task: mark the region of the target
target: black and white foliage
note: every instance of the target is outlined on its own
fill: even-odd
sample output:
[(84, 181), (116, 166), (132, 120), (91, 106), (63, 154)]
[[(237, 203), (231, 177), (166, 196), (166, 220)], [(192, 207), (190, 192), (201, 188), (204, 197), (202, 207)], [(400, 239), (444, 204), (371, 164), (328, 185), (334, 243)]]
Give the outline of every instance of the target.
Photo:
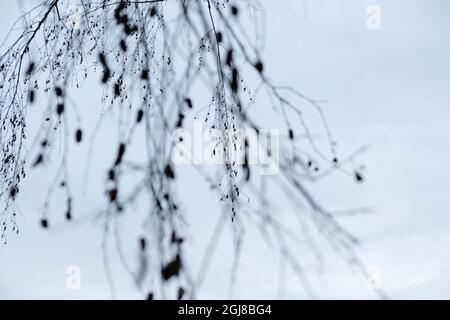
[[(108, 145), (115, 150), (115, 156), (99, 175), (104, 179), (104, 208), (95, 216), (102, 221), (105, 244), (114, 236), (115, 218), (129, 214), (132, 203), (144, 199), (148, 205), (145, 219), (142, 223), (143, 235), (136, 235), (141, 250), (139, 270), (129, 272), (140, 287), (149, 273), (159, 284), (150, 289), (149, 297), (161, 297), (160, 288), (169, 282), (176, 283), (176, 292), (166, 296), (171, 298), (193, 297), (202, 280), (186, 266), (184, 240), (188, 232), (175, 187), (177, 180), (177, 168), (170, 158), (175, 144), (172, 138), (173, 131), (183, 127), (187, 118), (202, 120), (206, 128), (230, 132), (243, 128), (262, 129), (253, 116), (252, 106), (260, 107), (257, 112), (276, 112), (282, 124), (278, 175), (261, 176), (246, 162), (239, 164), (227, 161), (213, 172), (198, 165), (199, 179), (203, 179), (216, 192), (222, 208), (218, 225), (231, 224), (235, 238), (236, 256), (230, 258), (239, 259), (240, 245), (246, 223), (261, 225), (263, 239), (275, 244), (291, 269), (299, 275), (302, 284), (313, 296), (314, 290), (302, 268), (302, 254), (290, 250), (294, 242), (305, 242), (310, 253), (320, 258), (319, 249), (308, 235), (311, 228), (319, 232), (346, 261), (356, 265), (364, 274), (364, 269), (354, 252), (355, 238), (338, 223), (332, 213), (326, 210), (307, 189), (306, 184), (323, 178), (335, 169), (362, 183), (363, 174), (346, 165), (353, 161), (358, 152), (340, 160), (336, 154), (336, 144), (328, 126), (320, 103), (293, 88), (280, 85), (271, 80), (261, 52), (262, 30), (248, 31), (246, 20), (261, 14), (260, 4), (252, 0), (135, 0), (47, 0), (20, 16), (1, 49), (0, 68), (0, 176), (2, 240), (6, 241), (8, 230), (19, 231), (15, 216), (19, 210), (16, 200), (20, 195), (22, 180), (36, 168), (46, 165), (49, 159), (59, 154), (58, 170), (43, 205), (41, 224), (43, 228), (52, 228), (52, 217), (47, 210), (56, 187), (63, 190), (66, 206), (61, 210), (68, 223), (77, 218), (76, 203), (72, 196), (69, 165), (71, 143), (92, 143), (83, 128), (79, 115), (76, 94), (88, 75), (94, 74), (103, 87), (102, 115), (93, 108), (93, 115), (100, 118), (109, 112), (118, 115), (120, 141), (109, 141)], [(299, 222), (297, 229), (283, 225), (270, 210), (272, 187), (284, 194)], [(313, 108), (322, 121), (322, 127), (313, 129), (321, 132), (328, 141), (328, 149), (317, 146), (303, 108)], [(42, 122), (36, 136), (27, 136), (27, 112), (30, 107), (41, 108)], [(136, 160), (129, 156), (129, 147), (141, 132), (145, 140), (145, 158)], [(236, 135), (230, 134), (218, 146), (225, 154), (243, 146), (238, 144)], [(209, 100), (208, 106), (197, 105), (194, 88)], [(133, 187), (124, 187), (124, 181), (130, 173), (134, 174)], [(61, 135), (62, 148), (53, 148), (55, 134)], [(270, 111), (258, 105), (259, 101), (269, 101)], [(214, 250), (212, 238), (205, 258)], [(208, 258), (199, 274), (204, 274)], [(115, 275), (109, 274), (111, 282)], [(248, 148), (248, 140), (243, 147)]]

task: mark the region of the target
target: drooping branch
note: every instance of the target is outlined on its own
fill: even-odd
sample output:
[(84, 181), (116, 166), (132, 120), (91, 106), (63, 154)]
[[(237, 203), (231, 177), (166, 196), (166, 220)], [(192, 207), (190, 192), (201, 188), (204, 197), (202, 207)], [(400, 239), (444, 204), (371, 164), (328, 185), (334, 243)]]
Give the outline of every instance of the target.
[[(278, 152), (279, 174), (269, 178), (293, 206), (296, 218), (305, 229), (314, 226), (347, 261), (361, 265), (352, 247), (357, 242), (315, 198), (305, 185), (320, 178), (322, 173), (336, 170), (355, 177), (360, 182), (363, 178), (360, 172), (352, 172), (336, 155), (335, 144), (321, 105), (296, 89), (275, 84), (266, 75), (262, 54), (239, 30), (240, 12), (236, 2), (203, 0), (183, 1), (150, 1), (77, 0), (77, 14), (61, 15), (68, 4), (65, 0), (45, 1), (21, 17), (26, 26), (0, 58), (0, 97), (1, 107), (0, 153), (1, 169), (0, 200), (4, 203), (0, 216), (3, 226), (3, 239), (10, 221), (16, 231), (15, 211), (21, 178), (25, 178), (25, 168), (46, 166), (48, 159), (55, 156), (52, 146), (52, 135), (56, 130), (63, 134), (63, 155), (45, 201), (41, 224), (45, 228), (51, 228), (50, 202), (57, 186), (65, 191), (66, 201), (65, 217), (68, 221), (77, 220), (69, 176), (70, 142), (85, 143), (84, 132), (79, 126), (74, 133), (69, 132), (70, 112), (78, 113), (70, 95), (88, 75), (99, 69), (104, 113), (118, 112), (120, 137), (115, 146), (115, 155), (102, 176), (106, 177), (104, 207), (94, 216), (102, 221), (104, 262), (113, 289), (113, 277), (110, 273), (108, 251), (112, 238), (123, 263), (138, 287), (143, 288), (148, 274), (155, 276), (163, 286), (176, 278), (178, 298), (189, 295), (193, 297), (207, 270), (208, 262), (224, 224), (231, 224), (234, 235), (236, 252), (233, 273), (237, 267), (245, 223), (264, 224), (268, 232), (262, 236), (275, 237), (282, 256), (299, 276), (309, 294), (314, 295), (314, 290), (303, 272), (300, 259), (291, 248), (297, 243), (306, 242), (313, 256), (319, 257), (318, 248), (306, 233), (297, 238), (292, 236), (289, 228), (267, 211), (270, 201), (266, 193), (267, 176), (257, 174), (248, 161), (253, 141), (240, 139), (239, 129), (252, 129), (257, 133), (264, 131), (249, 108), (266, 97), (270, 106), (260, 103), (263, 113), (272, 110), (282, 119), (282, 139), (279, 152), (267, 145), (266, 157), (273, 158)], [(172, 133), (186, 127), (187, 118), (194, 118), (221, 134), (212, 153), (223, 161), (214, 174), (200, 165), (195, 165), (200, 177), (216, 193), (223, 211), (198, 276), (192, 275), (187, 265), (183, 242), (187, 229), (175, 186), (178, 179), (176, 164), (172, 161), (174, 150), (180, 141), (174, 141)], [(142, 223), (142, 235), (137, 236), (140, 249), (139, 267), (136, 271), (127, 264), (122, 251), (117, 221), (138, 201), (147, 201), (146, 217)], [(27, 154), (23, 155), (27, 108), (36, 102), (36, 94), (42, 87), (49, 101), (39, 130)], [(323, 151), (317, 146), (304, 116), (305, 103), (319, 114), (330, 149)], [(145, 158), (133, 160), (129, 150), (143, 130)], [(211, 102), (205, 107), (194, 105), (192, 94), (199, 88)], [(97, 131), (103, 128), (101, 115), (90, 141), (92, 154)], [(244, 153), (244, 162), (230, 161), (229, 155), (238, 152)], [(247, 85), (246, 78), (256, 79), (256, 86)], [(26, 72), (21, 71), (24, 63), (29, 63)], [(131, 174), (138, 178), (128, 181)]]

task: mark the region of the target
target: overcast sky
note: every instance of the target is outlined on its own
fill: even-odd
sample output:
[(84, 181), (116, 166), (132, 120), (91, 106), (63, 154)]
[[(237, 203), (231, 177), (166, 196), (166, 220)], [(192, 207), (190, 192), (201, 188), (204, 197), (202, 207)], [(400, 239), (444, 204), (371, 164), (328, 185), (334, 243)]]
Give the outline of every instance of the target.
[[(450, 298), (450, 125), (450, 19), (450, 2), (446, 0), (348, 1), (322, 0), (306, 1), (288, 0), (263, 0), (266, 17), (264, 58), (268, 74), (279, 83), (293, 86), (312, 97), (326, 101), (325, 112), (342, 154), (347, 154), (365, 144), (370, 146), (358, 162), (365, 165), (366, 182), (360, 186), (339, 175), (332, 175), (329, 179), (311, 187), (329, 210), (364, 207), (374, 208), (374, 213), (341, 218), (341, 222), (362, 241), (357, 250), (366, 264), (380, 271), (381, 287), (391, 298)], [(101, 232), (98, 224), (88, 223), (75, 227), (61, 227), (46, 233), (39, 227), (40, 211), (46, 191), (41, 185), (50, 183), (49, 175), (42, 170), (28, 175), (21, 194), (20, 235), (8, 235), (8, 244), (0, 247), (0, 298), (109, 298), (110, 294), (104, 271), (101, 252)], [(247, 234), (234, 298), (307, 298), (298, 281), (288, 281), (281, 296), (279, 289), (279, 257), (264, 246), (250, 228)], [(192, 265), (196, 265), (218, 215), (218, 207), (213, 195), (198, 191), (202, 186), (191, 186), (194, 174), (192, 168), (182, 167), (178, 189), (182, 192), (193, 236), (188, 245), (192, 253)], [(337, 256), (330, 253), (325, 262), (325, 273), (319, 274), (311, 267), (311, 277), (316, 282), (319, 298), (377, 298), (364, 279), (350, 268)], [(227, 298), (230, 266), (230, 237), (225, 236), (220, 243), (199, 296), (205, 298)], [(114, 267), (118, 298), (142, 298), (130, 279), (118, 262)], [(14, 1), (1, 3), (0, 35), (2, 39), (19, 12)], [(66, 270), (69, 265), (78, 265), (81, 269), (81, 290), (66, 289)], [(100, 94), (94, 85), (79, 90), (79, 105), (91, 109), (93, 101), (99, 101)], [(381, 30), (367, 29), (367, 7), (373, 3), (381, 8)], [(81, 212), (89, 212), (97, 203), (95, 193), (83, 195)], [(85, 149), (79, 149), (77, 156), (82, 164), (75, 166), (74, 175), (82, 175), (85, 168)], [(40, 113), (30, 111), (31, 127), (40, 121)], [(137, 250), (133, 241), (129, 246), (130, 257), (134, 257)], [(96, 118), (84, 120), (87, 131), (95, 122)], [(105, 168), (94, 163), (91, 172)], [(112, 127), (102, 138), (116, 133)]]

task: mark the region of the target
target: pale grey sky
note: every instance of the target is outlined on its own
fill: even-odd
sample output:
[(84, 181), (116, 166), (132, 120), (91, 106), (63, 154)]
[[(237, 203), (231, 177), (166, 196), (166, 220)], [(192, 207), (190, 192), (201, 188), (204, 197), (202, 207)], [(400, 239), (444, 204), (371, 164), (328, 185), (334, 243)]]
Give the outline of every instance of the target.
[[(279, 83), (290, 85), (315, 98), (325, 100), (325, 112), (342, 154), (347, 154), (365, 144), (371, 146), (357, 162), (364, 164), (367, 181), (361, 185), (356, 185), (346, 177), (336, 174), (310, 187), (329, 210), (365, 207), (375, 208), (375, 213), (341, 218), (341, 222), (362, 241), (357, 249), (366, 265), (380, 268), (382, 289), (392, 298), (450, 298), (450, 183), (449, 169), (450, 163), (450, 41), (450, 2), (445, 0), (351, 1), (319, 0), (310, 1), (286, 0), (263, 1), (266, 14), (264, 58), (268, 74)], [(91, 223), (76, 227), (61, 227), (46, 233), (39, 228), (40, 210), (46, 190), (42, 185), (50, 183), (48, 172), (37, 170), (29, 174), (22, 189), (20, 227), (20, 235), (8, 235), (8, 245), (0, 247), (0, 298), (106, 298), (110, 296), (101, 258), (101, 233), (99, 224)], [(259, 240), (255, 229), (249, 228), (245, 238), (237, 285), (233, 296), (237, 298), (279, 298), (279, 256)], [(200, 183), (194, 187), (195, 173), (191, 167), (181, 167), (179, 184), (193, 236), (188, 242), (192, 267), (197, 264), (220, 210), (213, 194), (201, 190), (205, 187)], [(329, 252), (324, 263), (324, 273), (320, 274), (314, 266), (307, 270), (316, 285), (320, 298), (376, 298), (364, 279), (351, 269), (337, 256)], [(199, 294), (203, 298), (228, 298), (228, 286), (232, 252), (230, 234), (225, 234), (213, 257), (211, 269)], [(114, 266), (118, 298), (142, 298), (118, 261)], [(15, 3), (4, 1), (1, 5), (1, 38), (5, 35), (18, 13)], [(100, 203), (96, 199), (101, 193), (101, 181), (90, 181), (91, 192), (81, 195), (83, 207), (78, 210), (86, 213)], [(68, 265), (80, 265), (82, 277), (82, 290), (67, 290), (65, 272)], [(381, 7), (381, 30), (369, 30), (366, 26), (366, 9), (371, 3)], [(79, 89), (79, 106), (92, 109), (92, 101), (99, 101), (100, 94), (94, 85)], [(306, 298), (301, 285), (291, 274), (282, 298)], [(74, 156), (81, 164), (73, 165), (73, 177), (79, 178), (84, 173), (86, 148), (81, 146)], [(105, 169), (102, 160), (114, 151), (99, 146), (99, 163), (93, 162), (90, 172)], [(97, 118), (87, 109), (83, 124), (91, 129)], [(31, 110), (30, 114), (31, 128), (37, 124), (40, 112)], [(135, 242), (130, 240), (128, 250), (130, 259), (135, 259)], [(131, 224), (123, 227), (125, 238), (138, 228)], [(99, 142), (117, 133), (110, 127), (111, 131), (98, 138)], [(289, 209), (283, 203), (277, 209), (280, 214)]]

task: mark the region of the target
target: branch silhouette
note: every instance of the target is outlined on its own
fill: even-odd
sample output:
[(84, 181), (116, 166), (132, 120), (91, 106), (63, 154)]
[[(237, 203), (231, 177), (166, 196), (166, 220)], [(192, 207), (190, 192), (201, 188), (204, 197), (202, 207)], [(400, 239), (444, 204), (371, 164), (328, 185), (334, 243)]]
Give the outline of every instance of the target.
[[(309, 235), (311, 227), (319, 232), (344, 259), (357, 267), (364, 274), (366, 270), (353, 249), (358, 240), (341, 226), (333, 213), (325, 209), (306, 186), (336, 170), (361, 183), (365, 177), (347, 165), (357, 154), (341, 161), (337, 158), (336, 145), (321, 104), (294, 88), (278, 85), (267, 74), (261, 51), (243, 25), (243, 10), (256, 10), (262, 6), (255, 1), (201, 0), (183, 1), (157, 0), (149, 1), (75, 0), (75, 13), (67, 11), (69, 0), (44, 1), (19, 17), (2, 46), (0, 62), (0, 168), (1, 180), (0, 187), (2, 238), (5, 242), (8, 228), (18, 232), (16, 220), (17, 204), (21, 183), (29, 169), (45, 167), (55, 152), (53, 135), (59, 131), (62, 136), (62, 156), (45, 200), (41, 223), (45, 230), (53, 227), (48, 209), (57, 186), (65, 192), (66, 202), (65, 217), (68, 223), (77, 223), (76, 204), (70, 185), (70, 142), (90, 143), (89, 159), (94, 151), (93, 142), (105, 114), (120, 110), (122, 127), (118, 128), (123, 133), (114, 145), (115, 157), (104, 171), (104, 207), (95, 213), (95, 218), (102, 220), (104, 261), (112, 292), (116, 289), (107, 250), (112, 239), (125, 267), (140, 289), (150, 274), (158, 282), (146, 294), (148, 298), (165, 297), (167, 283), (176, 283), (176, 291), (170, 297), (195, 297), (203, 281), (219, 237), (226, 225), (230, 224), (234, 234), (235, 253), (232, 273), (236, 274), (245, 224), (251, 223), (260, 226), (262, 239), (277, 245), (281, 256), (296, 274), (311, 297), (317, 296), (313, 287), (304, 271), (301, 258), (292, 246), (302, 242), (319, 261), (321, 256), (319, 247)], [(213, 174), (201, 165), (194, 166), (200, 178), (216, 193), (222, 209), (199, 270), (188, 270), (184, 245), (188, 230), (176, 187), (178, 179), (177, 168), (171, 157), (176, 144), (172, 138), (172, 132), (185, 126), (186, 118), (200, 119), (208, 129), (215, 129), (224, 134), (213, 152), (221, 153), (224, 160)], [(260, 132), (264, 129), (252, 112), (252, 106), (265, 99), (270, 102), (268, 108), (257, 112), (275, 111), (283, 123), (279, 157), (279, 174), (270, 177), (257, 174), (247, 160), (242, 164), (227, 160), (227, 154), (251, 147), (251, 140), (240, 145), (237, 130), (247, 128)], [(103, 89), (103, 109), (90, 142), (79, 122), (73, 132), (69, 113), (78, 114), (74, 94), (89, 74), (96, 74)], [(143, 226), (144, 234), (136, 236), (140, 250), (138, 271), (133, 270), (124, 257), (117, 225), (117, 217), (128, 213), (139, 199), (145, 199), (149, 204)], [(299, 222), (300, 233), (285, 225), (272, 212), (271, 188), (277, 188), (285, 197)], [(48, 101), (39, 130), (30, 148), (25, 146), (28, 107), (38, 104), (38, 93), (43, 93)], [(144, 129), (146, 158), (135, 161), (129, 155), (129, 149), (138, 134), (138, 128)], [(322, 121), (322, 128), (310, 128), (303, 109), (312, 107)], [(195, 104), (194, 89), (200, 87), (210, 102), (206, 107)], [(326, 136), (328, 147), (325, 151), (315, 143), (314, 131), (320, 131)], [(124, 188), (124, 180), (129, 173), (135, 173), (134, 186)]]

